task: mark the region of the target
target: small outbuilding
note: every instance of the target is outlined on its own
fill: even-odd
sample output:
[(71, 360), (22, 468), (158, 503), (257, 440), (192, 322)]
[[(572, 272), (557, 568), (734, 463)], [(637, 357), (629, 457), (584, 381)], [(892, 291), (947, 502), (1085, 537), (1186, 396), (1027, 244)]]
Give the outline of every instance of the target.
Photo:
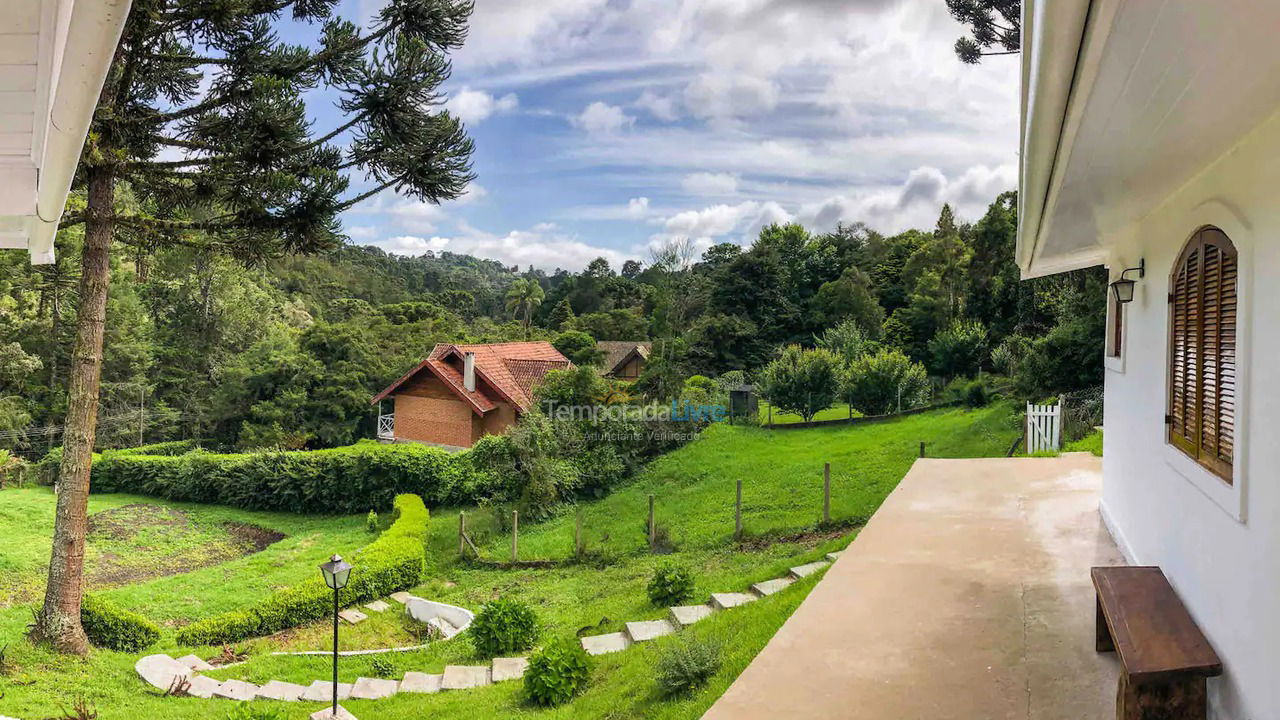
[(644, 370), (651, 353), (652, 343), (645, 341), (602, 341), (597, 343), (597, 348), (605, 355), (600, 371), (602, 376), (623, 380), (637, 380)]

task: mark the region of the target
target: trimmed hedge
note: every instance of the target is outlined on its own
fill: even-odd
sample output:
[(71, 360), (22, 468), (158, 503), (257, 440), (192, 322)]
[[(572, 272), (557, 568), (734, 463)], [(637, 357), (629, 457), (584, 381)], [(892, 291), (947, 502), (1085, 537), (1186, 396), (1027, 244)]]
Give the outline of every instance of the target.
[(201, 441), (194, 439), (186, 440), (168, 441), (115, 450), (106, 451), (119, 455), (177, 456), (201, 448)]
[(122, 652), (137, 652), (153, 644), (160, 636), (159, 627), (141, 615), (118, 607), (102, 597), (87, 595), (83, 599), (81, 609), (81, 623), (90, 641), (94, 646)]
[(397, 494), (412, 493), (435, 505), (455, 501), (469, 470), (468, 462), (441, 449), (413, 444), (365, 443), (328, 450), (223, 454), (194, 451), (178, 456), (141, 455), (106, 453), (92, 465), (91, 488), (96, 492), (130, 492), (181, 501), (228, 505), (249, 509), (325, 514), (354, 514), (391, 506)]
[[(421, 498), (411, 494), (402, 494), (393, 499), (397, 519), (377, 540), (359, 551), (351, 561), (354, 566), (348, 585), (339, 593), (339, 603), (345, 607), (374, 600), (419, 584), (425, 572), (425, 539), (429, 514)], [(222, 644), (273, 633), (326, 617), (332, 613), (333, 593), (318, 575), (295, 586), (277, 591), (255, 606), (204, 619), (182, 628), (177, 634), (178, 643), (188, 646)]]

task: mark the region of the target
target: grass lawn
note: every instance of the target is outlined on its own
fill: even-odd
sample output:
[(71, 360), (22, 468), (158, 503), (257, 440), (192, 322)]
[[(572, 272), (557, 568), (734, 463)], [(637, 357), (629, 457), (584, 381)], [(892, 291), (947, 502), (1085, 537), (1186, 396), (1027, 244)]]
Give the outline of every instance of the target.
[[(653, 463), (631, 483), (598, 501), (581, 505), (590, 559), (571, 563), (574, 514), (521, 525), (521, 557), (565, 561), (550, 568), (504, 570), (462, 561), (457, 556), (457, 509), (434, 509), (429, 532), (429, 579), (415, 594), (475, 609), (499, 595), (516, 595), (537, 608), (547, 638), (618, 631), (626, 621), (662, 618), (666, 609), (650, 604), (644, 588), (654, 567), (666, 558), (647, 553), (644, 527), (649, 494), (658, 496), (658, 519), (675, 547), (675, 558), (695, 571), (697, 603), (713, 591), (739, 591), (849, 543), (855, 523), (872, 514), (910, 466), (924, 440), (932, 457), (1002, 455), (1020, 428), (1009, 407), (994, 407), (978, 411), (946, 410), (871, 425), (785, 431), (716, 425), (688, 446)], [(697, 718), (707, 709), (758, 652), (815, 583), (812, 577), (768, 598), (703, 621), (681, 635), (713, 638), (724, 645), (723, 666), (707, 687), (686, 698), (664, 701), (653, 692), (655, 652), (678, 636), (596, 659), (590, 689), (563, 708), (542, 711), (526, 704), (518, 681), (478, 690), (344, 703), (357, 717), (393, 720), (426, 717), (485, 718)], [(106, 592), (114, 600), (173, 626), (252, 601), (273, 587), (309, 575), (324, 555), (368, 543), (361, 518), (310, 518), (161, 503), (149, 499), (94, 496), (95, 509), (143, 502), (197, 513), (208, 512), (278, 530), (289, 537), (258, 553), (182, 575), (165, 576)], [(224, 718), (230, 702), (159, 698), (133, 674), (135, 656), (96, 650), (88, 660), (61, 658), (27, 644), (21, 637), (31, 613), (26, 606), (0, 609), (0, 646), (9, 643), (7, 674), (0, 674), (0, 715), (41, 720), (82, 695), (97, 707), (101, 720), (145, 716), (169, 719)], [(281, 636), (243, 643), (253, 653), (248, 663), (211, 674), (260, 682), (275, 679), (305, 683), (328, 676), (327, 658), (265, 656), (274, 649), (322, 649), (328, 624), (318, 623)], [(480, 663), (465, 635), (418, 651), (382, 656), (399, 669), (439, 673), (446, 664)], [(492, 510), (467, 507), (469, 525), (486, 558), (507, 559), (511, 547)], [(378, 617), (355, 629), (343, 628), (355, 644), (400, 641), (406, 632), (395, 618)], [(832, 462), (832, 515), (845, 530), (819, 529), (822, 462)], [(743, 478), (747, 543), (732, 542), (734, 482)], [(47, 553), (48, 521), (42, 528), (0, 527), (0, 536), (16, 532)], [(319, 705), (256, 702), (254, 707), (277, 708), (288, 720), (302, 720)], [(342, 680), (373, 674), (371, 658), (343, 659)], [(3, 493), (5, 507), (11, 498), (53, 506), (47, 490), (10, 490)], [(152, 652), (182, 655), (169, 628)], [(2, 538), (0, 565), (8, 564), (9, 537)], [(195, 649), (203, 657), (214, 649)]]
[[(813, 421), (822, 421), (846, 419), (850, 417), (850, 409), (848, 403), (838, 403), (832, 407), (819, 412), (814, 416)], [(786, 413), (774, 408), (772, 415), (772, 423), (775, 425), (796, 423), (803, 422), (803, 418), (797, 414)], [(770, 423), (770, 404), (766, 401), (760, 400), (759, 416), (761, 423), (766, 424)], [(854, 408), (852, 412), (852, 417), (860, 417), (864, 414)]]

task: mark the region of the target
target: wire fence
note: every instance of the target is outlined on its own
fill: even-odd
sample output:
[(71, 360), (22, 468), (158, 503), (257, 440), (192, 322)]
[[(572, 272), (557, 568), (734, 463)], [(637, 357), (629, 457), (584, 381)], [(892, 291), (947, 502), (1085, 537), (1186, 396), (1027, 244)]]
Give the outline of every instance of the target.
[(1063, 442), (1075, 442), (1093, 433), (1096, 427), (1102, 427), (1104, 414), (1104, 394), (1102, 385), (1098, 387), (1077, 391), (1063, 395)]

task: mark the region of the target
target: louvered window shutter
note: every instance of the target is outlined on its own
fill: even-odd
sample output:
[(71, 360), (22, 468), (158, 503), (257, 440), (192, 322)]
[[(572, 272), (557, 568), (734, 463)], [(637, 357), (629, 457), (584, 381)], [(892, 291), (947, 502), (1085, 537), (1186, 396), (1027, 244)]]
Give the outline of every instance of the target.
[(1235, 442), (1236, 345), (1238, 256), (1229, 238), (1217, 228), (1205, 228), (1195, 235), (1181, 254), (1171, 277), (1170, 364), (1170, 385), (1168, 437), (1170, 442), (1228, 482), (1232, 482), (1232, 459)]

